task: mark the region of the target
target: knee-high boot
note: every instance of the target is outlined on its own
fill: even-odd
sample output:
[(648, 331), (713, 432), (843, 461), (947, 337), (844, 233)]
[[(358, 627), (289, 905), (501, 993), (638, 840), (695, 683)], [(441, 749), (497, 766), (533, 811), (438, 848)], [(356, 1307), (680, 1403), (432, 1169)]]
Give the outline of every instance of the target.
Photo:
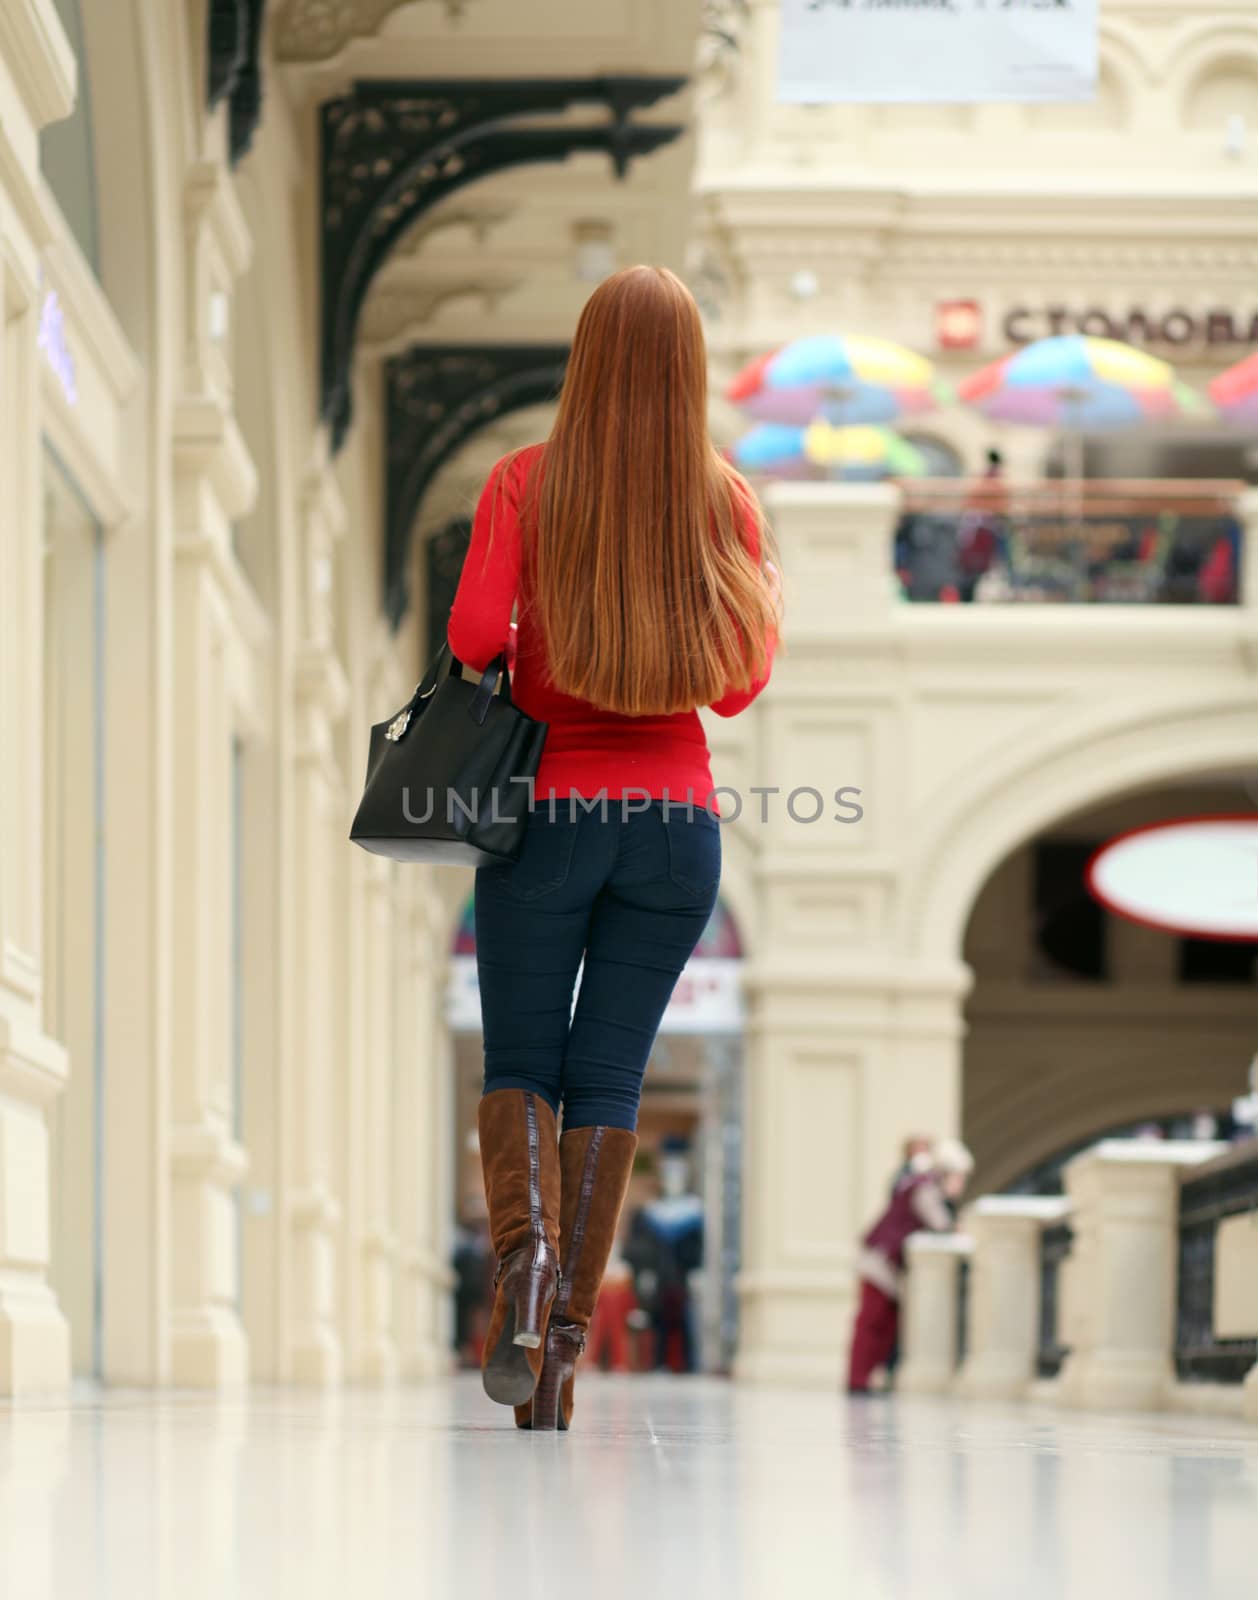
[(533, 1092), (505, 1088), (488, 1093), (479, 1102), (478, 1119), (483, 1172), (492, 1243), (498, 1260), (494, 1301), (482, 1359), (483, 1385), (491, 1400), (516, 1406), (530, 1400), (542, 1370), (548, 1321), (559, 1280), (559, 1217), (560, 1175), (555, 1116), (547, 1102)]
[(560, 1235), (562, 1274), (547, 1330), (544, 1365), (530, 1406), (516, 1406), (517, 1424), (537, 1430), (568, 1429), (574, 1408), (574, 1375), (614, 1242), (638, 1143), (636, 1134), (621, 1128), (594, 1126), (564, 1132), (560, 1141), (561, 1188)]

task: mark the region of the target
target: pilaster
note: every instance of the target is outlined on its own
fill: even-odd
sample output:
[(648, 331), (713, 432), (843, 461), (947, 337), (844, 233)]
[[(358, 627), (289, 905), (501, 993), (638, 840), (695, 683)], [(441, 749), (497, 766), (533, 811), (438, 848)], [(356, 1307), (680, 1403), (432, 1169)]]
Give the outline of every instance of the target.
[(335, 864), (344, 850), (345, 784), (336, 757), (336, 729), (347, 709), (349, 693), (345, 671), (333, 646), (332, 595), (335, 547), (345, 530), (345, 508), (327, 468), (311, 473), (304, 499), (299, 574), (299, 627), (291, 691), (295, 737), (294, 807), (295, 833), (293, 893), (295, 897), (294, 1049), (291, 1141), (295, 1189), (290, 1214), (292, 1260), (290, 1367), (296, 1381), (319, 1385), (338, 1382), (343, 1368), (342, 1340), (335, 1321), (338, 1284), (335, 1235), (343, 1210), (336, 1195), (333, 1132), (337, 1062), (334, 1045), (339, 974), (335, 971)]
[(0, 481), (4, 490), (3, 529), (0, 533), (0, 1395), (64, 1388), (70, 1377), (69, 1331), (48, 1282), (50, 1251), (50, 1173), (48, 1107), (63, 1088), (69, 1067), (64, 1051), (45, 1031), (42, 1002), (44, 813), (43, 723), (44, 592), (41, 460), (41, 390), (37, 341), (40, 306), (37, 252), (48, 236), (38, 166), (39, 126), (68, 112), (73, 101), (74, 63), (49, 0), (20, 0), (0, 16)]
[(185, 261), (183, 389), (174, 418), (175, 580), (174, 764), (180, 864), (175, 883), (171, 1113), (172, 1254), (171, 1375), (176, 1383), (216, 1387), (243, 1383), (248, 1371), (247, 1340), (238, 1313), (237, 1190), (248, 1164), (240, 1139), (236, 1052), (244, 972), (234, 964), (241, 930), (241, 794), (237, 752), (259, 729), (258, 659), (268, 625), (233, 550), (232, 524), (250, 509), (257, 489), (255, 471), (233, 412), (228, 339), (233, 281), (249, 260), (249, 237), (229, 180), (216, 164), (206, 162), (189, 170), (184, 189)]

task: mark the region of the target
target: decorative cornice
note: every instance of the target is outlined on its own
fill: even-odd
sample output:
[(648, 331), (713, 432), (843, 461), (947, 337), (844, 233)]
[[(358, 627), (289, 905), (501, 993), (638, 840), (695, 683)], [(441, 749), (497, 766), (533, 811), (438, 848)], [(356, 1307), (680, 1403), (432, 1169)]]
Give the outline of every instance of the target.
[(202, 161), (191, 168), (185, 181), (184, 197), (185, 217), (193, 230), (206, 223), (232, 279), (240, 277), (250, 266), (253, 253), (253, 238), (235, 187), (224, 167), (218, 161)]
[[(416, 0), (289, 0), (275, 29), (275, 53), (278, 60), (302, 63), (326, 61), (338, 55), (353, 39), (373, 36), (390, 16)], [(440, 6), (451, 23), (457, 23), (465, 13), (469, 0), (427, 0), (430, 7)]]
[(74, 107), (77, 89), (77, 63), (51, 0), (5, 0), (0, 10), (0, 58), (6, 61), (36, 130), (68, 116)]
[[(580, 151), (605, 151), (622, 178), (632, 160), (672, 141), (683, 131), (678, 125), (632, 124), (631, 113), (678, 91), (686, 81), (680, 77), (608, 77), (588, 79), (464, 79), (358, 82), (347, 96), (325, 103), (321, 116), (323, 323), (321, 412), (331, 428), (334, 450), (343, 440), (351, 415), (351, 363), (359, 319), (372, 280), (397, 243), (430, 208), (480, 178), (518, 165), (562, 161)], [(538, 114), (558, 114), (582, 104), (602, 105), (611, 119), (596, 125), (567, 122), (539, 126)]]
[(435, 475), (476, 432), (509, 412), (555, 398), (561, 384), (569, 347), (556, 345), (419, 346), (385, 363), (386, 491), (385, 605), (389, 621), (396, 628), (408, 605), (407, 574), (412, 530), (424, 497)]
[(206, 477), (225, 516), (231, 520), (246, 515), (252, 507), (257, 494), (257, 473), (235, 416), (220, 400), (210, 395), (184, 398), (176, 408), (174, 423), (175, 460), (180, 473)]
[(432, 319), (442, 308), (462, 300), (475, 300), (486, 317), (492, 316), (503, 298), (523, 285), (524, 276), (487, 270), (480, 276), (429, 277), (409, 284), (405, 280), (380, 286), (369, 298), (363, 312), (360, 334), (363, 345), (388, 348), (409, 335), (416, 338), (415, 330)]

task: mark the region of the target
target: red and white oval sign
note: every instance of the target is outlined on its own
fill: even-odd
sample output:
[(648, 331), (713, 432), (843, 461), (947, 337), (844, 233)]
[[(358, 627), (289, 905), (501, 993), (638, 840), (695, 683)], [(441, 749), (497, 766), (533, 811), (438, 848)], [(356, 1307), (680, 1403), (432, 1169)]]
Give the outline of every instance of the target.
[(1092, 856), (1085, 875), (1088, 891), (1108, 909), (1135, 922), (1187, 937), (1258, 941), (1258, 816), (1223, 815), (1187, 818), (1140, 828), (1111, 840)]

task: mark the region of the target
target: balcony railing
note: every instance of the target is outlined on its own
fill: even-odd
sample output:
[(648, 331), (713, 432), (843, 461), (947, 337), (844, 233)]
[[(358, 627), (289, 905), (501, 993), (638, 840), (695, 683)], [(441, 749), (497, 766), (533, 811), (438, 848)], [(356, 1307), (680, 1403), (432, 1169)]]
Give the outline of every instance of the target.
[(1258, 1231), (1258, 1141), (1254, 1141), (1209, 1163), (1205, 1168), (1185, 1178), (1180, 1195), (1177, 1309), (1175, 1363), (1180, 1381), (1241, 1384), (1258, 1361), (1258, 1337), (1227, 1337), (1226, 1325), (1220, 1330), (1217, 1312), (1216, 1275), (1220, 1229), (1230, 1218), (1245, 1217)]
[(1243, 538), (1237, 502), (1244, 486), (1234, 481), (1203, 480), (1051, 482), (1018, 487), (986, 480), (924, 480), (903, 485), (903, 511), (895, 537), (895, 565), (905, 597), (920, 602), (1174, 604), (1234, 605), (1239, 601)]

